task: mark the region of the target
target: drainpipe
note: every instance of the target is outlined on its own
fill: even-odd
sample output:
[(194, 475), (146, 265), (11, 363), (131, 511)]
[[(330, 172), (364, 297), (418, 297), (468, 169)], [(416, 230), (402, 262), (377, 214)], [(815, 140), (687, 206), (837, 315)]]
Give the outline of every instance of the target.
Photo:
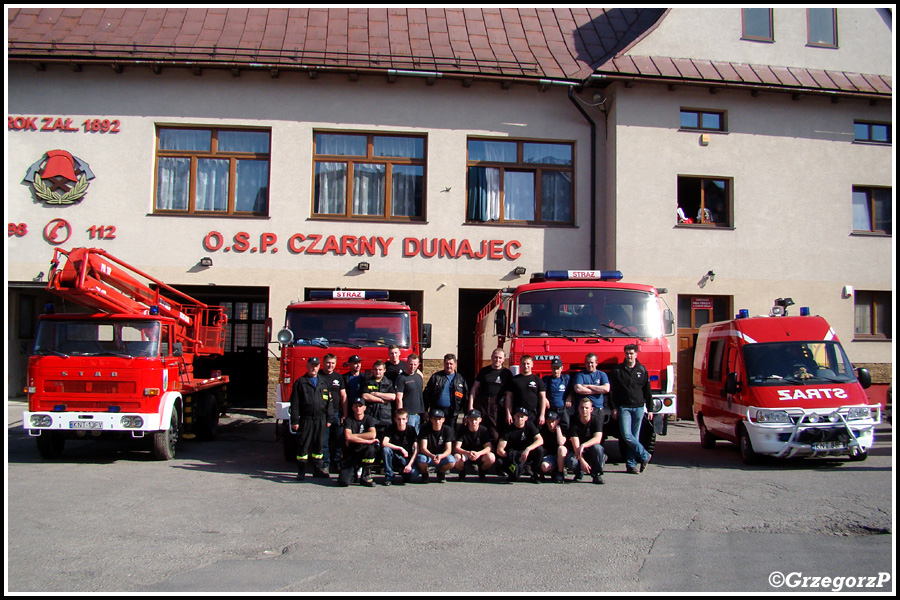
[(591, 189), (590, 234), (590, 270), (596, 270), (596, 250), (597, 246), (596, 233), (596, 216), (597, 208), (596, 204), (597, 170), (596, 162), (597, 156), (597, 144), (596, 123), (588, 114), (574, 96), (573, 90), (570, 86), (568, 90), (568, 97), (573, 104), (590, 124), (591, 144), (591, 161), (590, 184)]

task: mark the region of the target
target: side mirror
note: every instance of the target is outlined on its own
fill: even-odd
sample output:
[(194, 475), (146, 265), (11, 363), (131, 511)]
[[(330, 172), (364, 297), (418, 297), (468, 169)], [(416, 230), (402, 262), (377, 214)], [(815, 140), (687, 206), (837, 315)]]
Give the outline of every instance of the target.
[(428, 323), (422, 323), (420, 345), (422, 349), (430, 348), (432, 344), (432, 324)]
[(663, 312), (663, 316), (665, 332), (665, 335), (673, 335), (675, 332), (675, 319), (672, 310), (667, 308)]
[(494, 319), (495, 331), (495, 335), (500, 336), (505, 335), (507, 327), (507, 314), (505, 309), (498, 309)]
[(740, 392), (740, 384), (738, 380), (738, 374), (735, 372), (731, 372), (727, 374), (725, 383), (724, 390), (727, 394), (735, 394)]
[(278, 331), (277, 338), (280, 345), (287, 346), (292, 342), (294, 338), (292, 330), (286, 327)]
[(872, 384), (870, 372), (865, 368), (858, 368), (856, 373), (858, 378), (859, 382), (864, 389), (868, 389)]
[(172, 356), (179, 357), (183, 356), (183, 342), (174, 342), (172, 349)]

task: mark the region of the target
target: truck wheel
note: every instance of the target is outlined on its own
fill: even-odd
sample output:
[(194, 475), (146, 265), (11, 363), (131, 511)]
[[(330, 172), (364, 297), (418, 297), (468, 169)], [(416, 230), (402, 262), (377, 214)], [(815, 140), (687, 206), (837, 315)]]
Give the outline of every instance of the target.
[(752, 447), (752, 443), (748, 434), (745, 428), (741, 425), (738, 435), (738, 442), (741, 454), (742, 460), (744, 464), (751, 465), (758, 464), (760, 460), (761, 456), (754, 451)]
[(717, 438), (708, 431), (703, 420), (702, 415), (698, 415), (698, 423), (700, 434), (700, 439), (701, 447), (705, 449), (714, 449), (716, 444)]
[(153, 449), (153, 455), (158, 460), (172, 460), (175, 456), (175, 447), (179, 437), (179, 425), (178, 410), (173, 408), (172, 414), (169, 426), (166, 430), (155, 432), (152, 437)]
[(849, 459), (852, 461), (860, 462), (866, 460), (868, 456), (868, 451), (864, 451), (866, 452), (860, 452), (854, 455), (850, 455)]
[(216, 394), (211, 391), (201, 395), (198, 404), (195, 408), (198, 412), (195, 416), (194, 425), (194, 432), (201, 441), (212, 441), (215, 437), (219, 420), (220, 413), (218, 400)]
[(42, 458), (51, 460), (59, 458), (63, 451), (65, 444), (65, 437), (59, 433), (47, 431), (38, 436), (36, 440), (39, 453)]

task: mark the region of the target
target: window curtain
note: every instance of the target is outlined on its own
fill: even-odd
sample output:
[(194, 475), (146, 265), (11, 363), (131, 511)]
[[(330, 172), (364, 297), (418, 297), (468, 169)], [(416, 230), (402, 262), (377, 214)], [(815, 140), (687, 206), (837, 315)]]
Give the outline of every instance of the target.
[(158, 161), (157, 186), (156, 208), (162, 210), (187, 210), (189, 201), (189, 188), (190, 158), (171, 158), (161, 157)]
[(263, 213), (267, 212), (268, 194), (268, 161), (237, 160), (236, 172), (235, 211), (246, 212)]
[(469, 167), (468, 172), (469, 182), (467, 196), (467, 220), (472, 221), (495, 221), (500, 219), (500, 169), (483, 167)]
[(386, 166), (384, 165), (357, 163), (354, 165), (353, 188), (353, 215), (360, 215), (385, 216)]
[(416, 217), (422, 215), (422, 182), (423, 168), (419, 166), (407, 166), (397, 165), (392, 168), (392, 216), (399, 216)]
[(526, 172), (506, 171), (504, 175), (504, 210), (505, 220), (514, 220), (531, 221), (535, 219), (534, 173)]
[(195, 200), (195, 211), (227, 211), (228, 195), (229, 161), (220, 159), (197, 159), (197, 176)]
[(321, 163), (316, 163), (315, 190), (315, 205), (314, 209), (316, 214), (345, 214), (346, 208), (347, 165), (343, 163)]
[(542, 175), (542, 221), (567, 222), (572, 222), (571, 208), (572, 204), (572, 188), (571, 175), (567, 173), (544, 171)]

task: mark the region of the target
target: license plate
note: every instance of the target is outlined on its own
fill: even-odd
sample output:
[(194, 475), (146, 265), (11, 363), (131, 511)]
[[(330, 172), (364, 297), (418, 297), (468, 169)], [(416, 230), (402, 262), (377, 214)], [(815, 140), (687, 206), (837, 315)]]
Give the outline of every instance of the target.
[(827, 442), (816, 442), (811, 444), (812, 450), (816, 451), (837, 450), (841, 450), (846, 449), (846, 446), (839, 442), (835, 441), (829, 441)]
[(102, 421), (73, 421), (69, 423), (69, 429), (102, 429)]

